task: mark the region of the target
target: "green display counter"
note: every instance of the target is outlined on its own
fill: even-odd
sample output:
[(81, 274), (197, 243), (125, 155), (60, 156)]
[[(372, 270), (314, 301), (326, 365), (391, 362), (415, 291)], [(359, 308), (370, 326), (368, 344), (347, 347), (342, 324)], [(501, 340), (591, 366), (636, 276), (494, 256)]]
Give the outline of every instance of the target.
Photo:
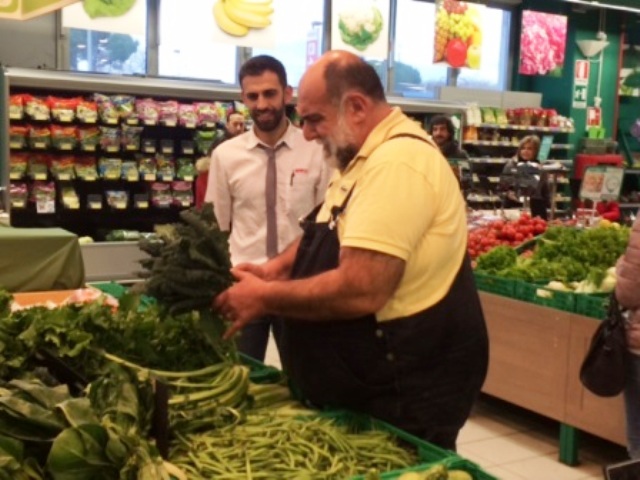
[(76, 235), (60, 228), (16, 228), (0, 226), (0, 287), (10, 292), (20, 292), (54, 290), (64, 290), (78, 288), (84, 285), (84, 266), (80, 246)]

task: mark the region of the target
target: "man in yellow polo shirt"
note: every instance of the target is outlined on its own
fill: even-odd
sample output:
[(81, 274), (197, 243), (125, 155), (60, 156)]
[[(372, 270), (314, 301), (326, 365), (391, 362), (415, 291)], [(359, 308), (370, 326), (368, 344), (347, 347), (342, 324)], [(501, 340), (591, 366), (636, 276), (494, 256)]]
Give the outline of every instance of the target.
[(486, 375), (488, 356), (487, 332), (466, 249), (466, 227), (465, 206), (457, 182), (445, 159), (423, 130), (401, 112), (387, 104), (382, 86), (374, 69), (352, 53), (331, 50), (306, 71), (299, 88), (298, 109), (306, 138), (320, 141), (337, 168), (322, 206), (313, 211), (305, 220), (304, 235), (279, 256), (262, 265), (246, 265), (233, 271), (239, 282), (218, 297), (214, 305), (233, 322), (228, 337), (262, 314), (275, 314), (286, 318), (281, 347), (283, 367), (302, 396), (314, 405), (349, 408), (372, 415), (444, 448), (454, 449), (459, 430), (465, 422)]

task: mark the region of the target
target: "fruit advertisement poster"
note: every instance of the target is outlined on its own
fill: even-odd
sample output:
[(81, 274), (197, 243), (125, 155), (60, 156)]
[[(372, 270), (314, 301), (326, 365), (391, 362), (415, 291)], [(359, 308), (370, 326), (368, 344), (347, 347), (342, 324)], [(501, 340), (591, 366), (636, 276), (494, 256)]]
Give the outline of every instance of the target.
[(82, 2), (66, 7), (62, 11), (62, 27), (67, 28), (75, 28), (134, 35), (145, 35), (146, 29), (146, 6), (144, 0), (121, 0), (117, 2), (105, 2), (101, 0), (83, 0)]
[(540, 75), (561, 76), (565, 57), (567, 30), (567, 16), (529, 10), (523, 10), (522, 15), (522, 21), (520, 41), (520, 54), (519, 73), (525, 75)]
[(481, 65), (482, 41), (482, 20), (483, 6), (468, 2), (453, 0), (437, 0), (435, 5), (436, 11), (435, 39), (434, 44), (434, 63), (445, 63), (454, 68), (463, 68), (479, 69)]
[(368, 58), (381, 59), (387, 59), (389, 52), (389, 32), (390, 0), (333, 0), (331, 6), (331, 48), (346, 50)]
[[(238, 46), (262, 48), (272, 48), (276, 46), (277, 19), (279, 15), (284, 15), (288, 10), (284, 4), (288, 4), (292, 0), (214, 0), (208, 2), (207, 17), (213, 20), (214, 24), (212, 30), (214, 42), (230, 43)], [(282, 28), (286, 28), (285, 22)]]

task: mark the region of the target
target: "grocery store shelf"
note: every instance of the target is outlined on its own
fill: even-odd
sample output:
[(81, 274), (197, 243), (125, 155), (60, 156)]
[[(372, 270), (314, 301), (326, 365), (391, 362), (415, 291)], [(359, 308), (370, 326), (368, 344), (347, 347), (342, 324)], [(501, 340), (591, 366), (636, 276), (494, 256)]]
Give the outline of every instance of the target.
[(501, 198), (499, 196), (495, 195), (489, 195), (473, 193), (467, 196), (466, 200), (469, 202), (501, 202)]
[(625, 174), (636, 175), (640, 175), (640, 169), (636, 168), (632, 168), (628, 169), (625, 169), (624, 172)]
[(619, 206), (620, 208), (629, 209), (640, 209), (640, 203), (620, 203)]
[(499, 157), (473, 157), (468, 159), (468, 161), (473, 163), (500, 164), (506, 164), (510, 159), (511, 158)]
[(561, 133), (573, 133), (574, 129), (570, 128), (537, 126), (529, 125), (500, 124), (487, 123), (483, 123), (477, 126), (480, 128), (488, 128), (506, 130), (514, 130), (527, 131), (538, 132)]
[(519, 142), (507, 141), (498, 141), (476, 140), (469, 140), (462, 142), (466, 145), (477, 146), (489, 146), (510, 147), (517, 148)]
[(559, 144), (552, 144), (551, 147), (553, 149), (567, 149), (567, 150), (575, 148), (573, 144), (563, 144), (557, 143)]

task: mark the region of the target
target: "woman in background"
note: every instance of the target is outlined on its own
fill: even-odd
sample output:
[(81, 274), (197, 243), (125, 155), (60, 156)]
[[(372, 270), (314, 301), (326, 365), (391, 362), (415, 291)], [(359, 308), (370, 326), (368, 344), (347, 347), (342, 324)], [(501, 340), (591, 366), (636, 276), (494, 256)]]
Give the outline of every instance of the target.
[(500, 188), (503, 193), (503, 207), (508, 208), (521, 207), (522, 203), (519, 199), (520, 195), (528, 197), (532, 217), (538, 216), (547, 220), (547, 210), (550, 206), (548, 176), (540, 167), (538, 156), (540, 148), (540, 138), (535, 135), (524, 136), (520, 142), (515, 157), (508, 161), (502, 172), (500, 180)]

